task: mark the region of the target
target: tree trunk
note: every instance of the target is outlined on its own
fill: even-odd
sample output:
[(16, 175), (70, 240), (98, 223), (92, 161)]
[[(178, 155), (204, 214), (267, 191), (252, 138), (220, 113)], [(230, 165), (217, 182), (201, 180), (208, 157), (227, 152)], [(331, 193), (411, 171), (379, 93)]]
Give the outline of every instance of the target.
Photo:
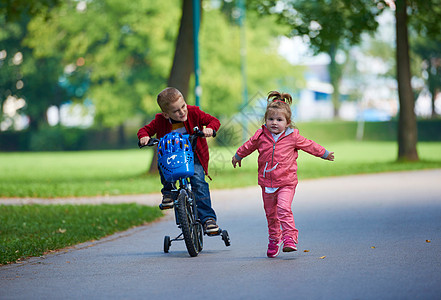
[[(436, 59), (431, 57), (427, 60), (428, 62), (428, 69), (427, 67), (428, 75), (428, 89), (431, 95), (431, 105), (432, 111), (431, 118), (434, 119), (436, 118), (435, 104), (437, 95), (438, 93), (438, 87), (439, 77), (441, 74), (439, 71), (439, 67), (437, 62), (433, 60), (435, 60)], [(434, 61), (434, 63), (431, 62)]]
[[(193, 0), (183, 0), (182, 14), (179, 31), (176, 44), (173, 62), (168, 82), (168, 87), (174, 87), (180, 90), (186, 100), (188, 94), (190, 77), (194, 70), (194, 54), (193, 25)], [(158, 171), (157, 166), (157, 152), (154, 150), (154, 155), (149, 169), (149, 173), (155, 173)]]
[(182, 15), (175, 51), (172, 68), (170, 74), (168, 82), (168, 86), (174, 87), (180, 90), (185, 99), (188, 94), (190, 77), (194, 70), (194, 51), (193, 28), (193, 0), (183, 0)]
[(437, 96), (440, 91), (438, 90), (440, 89), (435, 89), (432, 94), (432, 116), (431, 114), (432, 119), (436, 119), (437, 118), (436, 107), (435, 105)]
[(412, 91), (411, 80), (409, 50), (407, 23), (407, 5), (406, 0), (396, 0), (396, 42), (397, 72), (398, 92), (400, 108), (399, 112), (398, 131), (398, 160), (418, 161), (418, 156), (416, 147), (417, 141), (417, 129), (416, 116), (414, 110), (414, 99)]
[(329, 74), (330, 78), (330, 82), (333, 88), (333, 92), (331, 96), (332, 101), (334, 109), (333, 114), (333, 118), (338, 118), (339, 114), (340, 102), (340, 88), (341, 74), (342, 74), (341, 70), (341, 66), (337, 63), (336, 58), (337, 49), (334, 44), (330, 49), (328, 53), (330, 57), (330, 63), (328, 67)]
[(118, 127), (118, 148), (124, 148), (127, 142), (127, 140), (125, 132), (125, 126), (124, 124), (120, 124)]

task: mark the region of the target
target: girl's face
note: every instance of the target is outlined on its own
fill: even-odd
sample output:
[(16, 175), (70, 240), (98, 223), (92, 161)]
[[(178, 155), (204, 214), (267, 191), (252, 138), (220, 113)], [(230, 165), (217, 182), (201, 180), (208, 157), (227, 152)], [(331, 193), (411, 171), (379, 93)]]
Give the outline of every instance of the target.
[(289, 125), (285, 116), (281, 110), (277, 109), (269, 112), (267, 117), (266, 120), (266, 125), (269, 131), (274, 134), (279, 134), (283, 132), (288, 126)]

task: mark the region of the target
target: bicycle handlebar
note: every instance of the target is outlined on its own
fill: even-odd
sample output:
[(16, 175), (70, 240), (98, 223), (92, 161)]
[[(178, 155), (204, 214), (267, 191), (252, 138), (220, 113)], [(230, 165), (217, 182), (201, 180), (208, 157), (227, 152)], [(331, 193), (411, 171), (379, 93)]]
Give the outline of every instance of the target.
[[(138, 142), (138, 147), (141, 148), (148, 146), (149, 147), (156, 145), (159, 143), (160, 139), (155, 138), (151, 138), (147, 144), (145, 145), (141, 145), (139, 140)], [(197, 126), (193, 128), (194, 133), (190, 135), (190, 140), (193, 136), (194, 138), (201, 137), (205, 137), (205, 135), (202, 130), (200, 130)], [(213, 130), (213, 134), (212, 136), (213, 138), (216, 137), (216, 132), (217, 131)]]

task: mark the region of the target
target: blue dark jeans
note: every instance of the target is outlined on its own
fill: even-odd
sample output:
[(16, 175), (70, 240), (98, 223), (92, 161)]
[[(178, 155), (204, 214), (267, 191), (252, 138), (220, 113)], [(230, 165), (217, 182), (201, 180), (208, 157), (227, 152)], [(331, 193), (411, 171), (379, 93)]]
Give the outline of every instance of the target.
[[(209, 184), (205, 180), (205, 175), (204, 170), (195, 152), (194, 159), (194, 175), (190, 179), (191, 187), (196, 201), (199, 219), (201, 220), (202, 224), (209, 218), (216, 220), (216, 216), (215, 212), (211, 206), (211, 200), (209, 188)], [(172, 183), (166, 181), (159, 167), (159, 174), (160, 172), (161, 182), (163, 186), (160, 192), (164, 195), (171, 195), (173, 187)]]

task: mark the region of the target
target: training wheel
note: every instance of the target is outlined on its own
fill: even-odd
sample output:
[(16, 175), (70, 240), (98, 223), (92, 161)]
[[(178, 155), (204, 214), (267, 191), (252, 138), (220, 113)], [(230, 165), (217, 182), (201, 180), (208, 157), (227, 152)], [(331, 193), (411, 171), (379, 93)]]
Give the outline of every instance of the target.
[(225, 230), (223, 230), (221, 234), (222, 238), (224, 242), (227, 247), (231, 245), (229, 235), (227, 231)]
[(171, 243), (170, 236), (165, 236), (164, 239), (164, 252), (167, 253), (169, 252), (169, 247), (170, 249)]

